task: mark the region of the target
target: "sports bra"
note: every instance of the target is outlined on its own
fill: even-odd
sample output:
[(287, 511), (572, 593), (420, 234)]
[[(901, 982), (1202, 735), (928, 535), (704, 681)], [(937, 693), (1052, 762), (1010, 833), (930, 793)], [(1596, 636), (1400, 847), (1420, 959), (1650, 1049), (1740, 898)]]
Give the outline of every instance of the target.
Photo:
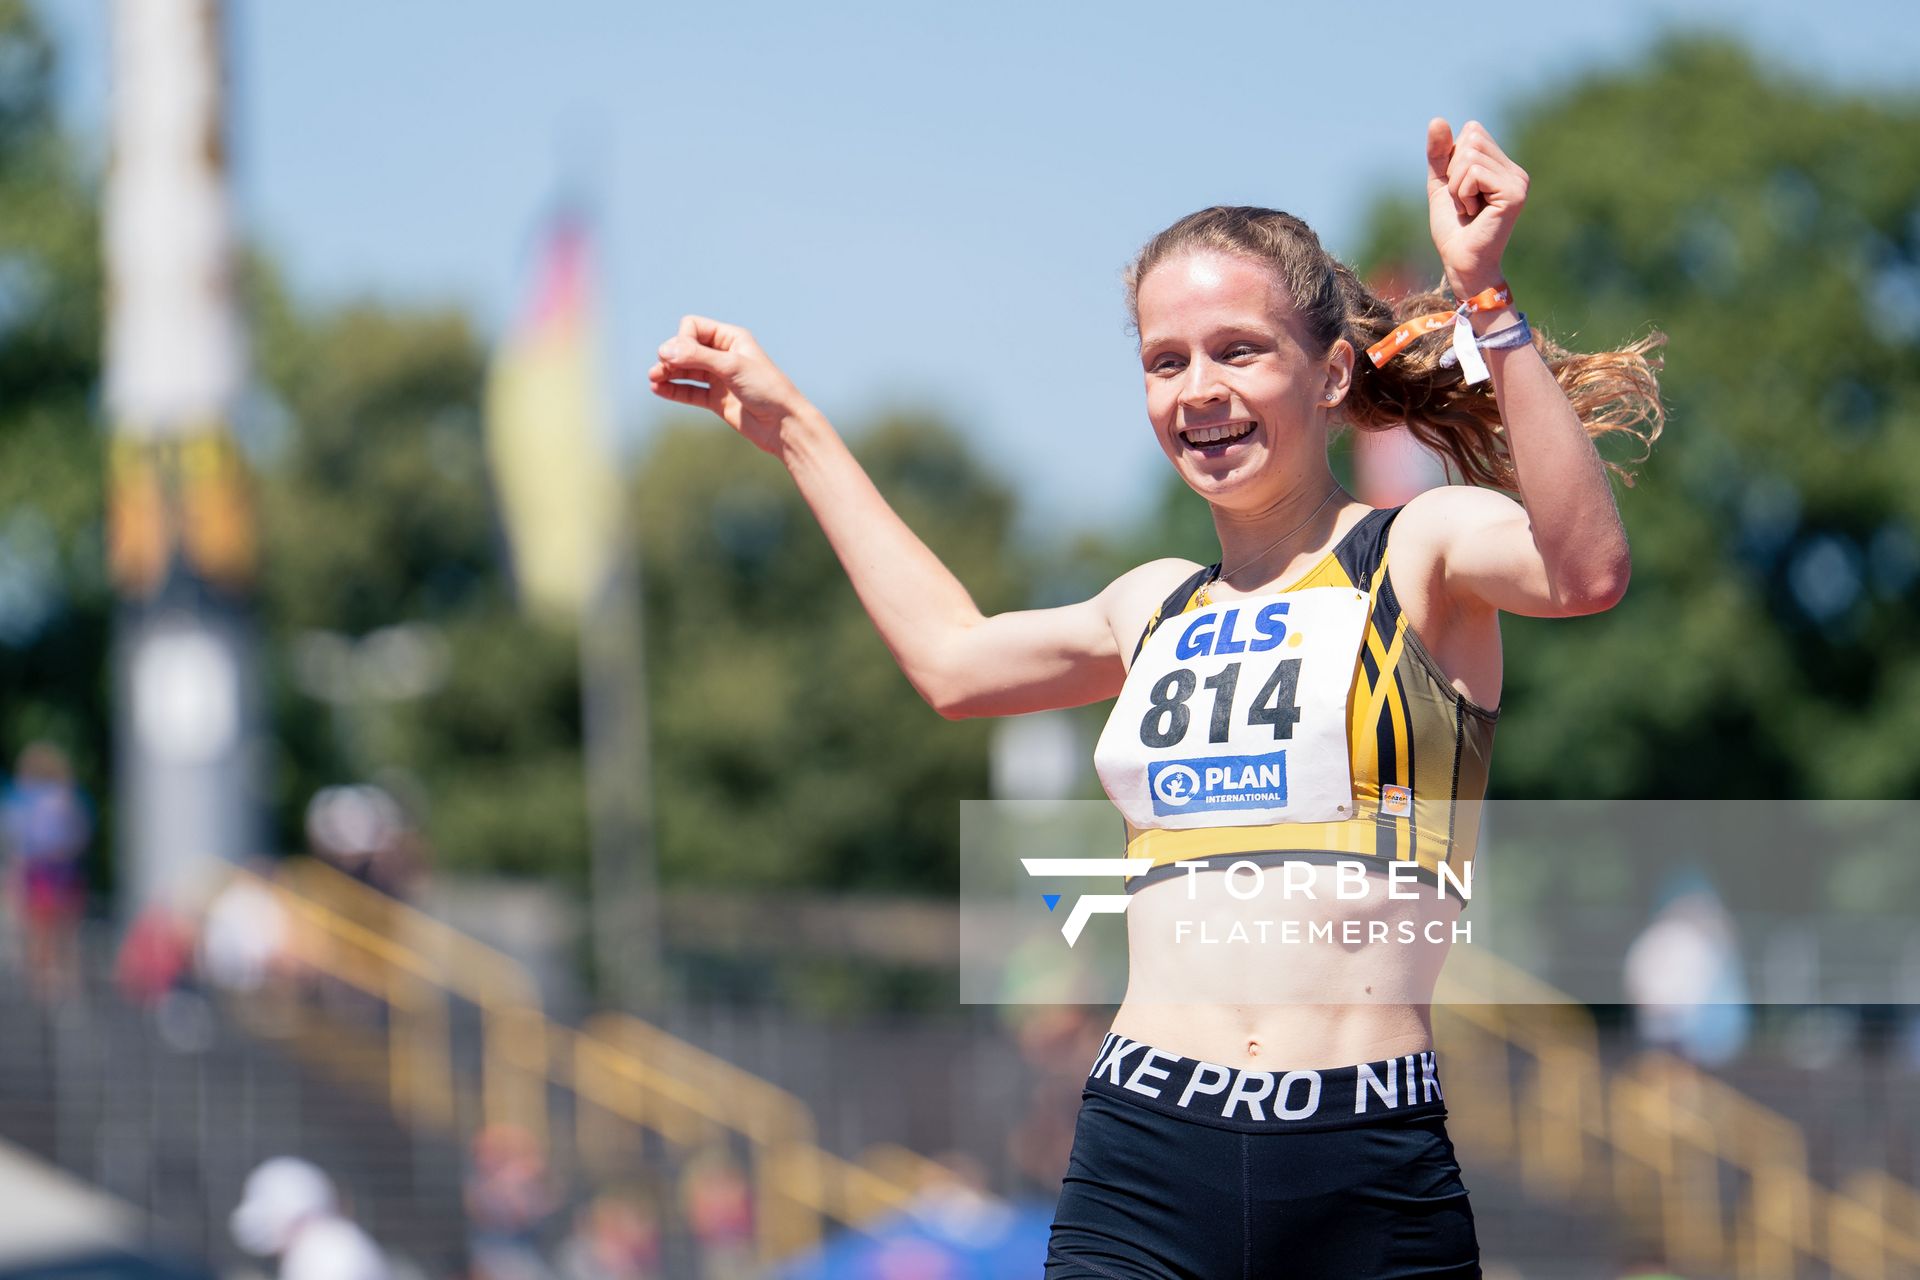
[(1151, 860), (1151, 869), (1126, 881), (1129, 892), (1185, 871), (1174, 863), (1189, 860), (1276, 862), (1294, 860), (1412, 863), (1413, 876), (1454, 888), (1437, 870), (1447, 864), (1453, 881), (1468, 884), (1498, 712), (1474, 705), (1456, 690), (1407, 623), (1387, 572), (1387, 541), (1399, 507), (1370, 511), (1306, 574), (1280, 592), (1210, 604), (1201, 589), (1219, 578), (1219, 563), (1196, 572), (1173, 591), (1150, 618), (1094, 756), (1102, 785), (1126, 819), (1126, 855)]

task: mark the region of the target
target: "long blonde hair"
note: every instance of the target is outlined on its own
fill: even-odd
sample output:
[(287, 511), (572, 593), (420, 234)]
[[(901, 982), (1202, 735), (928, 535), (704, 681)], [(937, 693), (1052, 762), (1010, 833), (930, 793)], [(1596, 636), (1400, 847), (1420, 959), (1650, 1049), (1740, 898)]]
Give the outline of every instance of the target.
[[(1352, 269), (1328, 254), (1311, 228), (1297, 217), (1275, 210), (1244, 206), (1215, 206), (1184, 217), (1151, 239), (1126, 272), (1129, 313), (1137, 333), (1139, 283), (1157, 264), (1187, 251), (1208, 250), (1239, 255), (1269, 266), (1278, 276), (1323, 356), (1342, 337), (1352, 345), (1356, 358), (1352, 381), (1340, 413), (1358, 431), (1380, 431), (1404, 424), (1415, 438), (1450, 462), (1462, 480), (1512, 491), (1518, 483), (1491, 383), (1467, 384), (1459, 368), (1438, 363), (1448, 346), (1448, 328), (1421, 338), (1383, 367), (1375, 367), (1364, 352), (1408, 317), (1451, 309), (1454, 301), (1438, 291), (1420, 292), (1390, 303), (1371, 292)], [(1640, 462), (1665, 425), (1657, 377), (1665, 335), (1655, 332), (1617, 351), (1582, 355), (1558, 346), (1534, 325), (1534, 342), (1592, 438), (1623, 434), (1638, 441)], [(1631, 484), (1631, 470), (1609, 459), (1606, 464)]]

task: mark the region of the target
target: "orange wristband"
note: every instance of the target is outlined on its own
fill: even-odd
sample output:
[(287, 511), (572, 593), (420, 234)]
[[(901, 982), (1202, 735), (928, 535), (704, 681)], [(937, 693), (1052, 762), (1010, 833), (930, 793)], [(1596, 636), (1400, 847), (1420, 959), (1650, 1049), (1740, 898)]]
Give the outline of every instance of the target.
[(1402, 322), (1388, 336), (1367, 349), (1367, 354), (1376, 367), (1382, 366), (1400, 353), (1417, 338), (1455, 323), (1457, 319), (1474, 314), (1511, 307), (1512, 299), (1509, 285), (1503, 282), (1486, 289), (1463, 302), (1454, 311), (1430, 313)]

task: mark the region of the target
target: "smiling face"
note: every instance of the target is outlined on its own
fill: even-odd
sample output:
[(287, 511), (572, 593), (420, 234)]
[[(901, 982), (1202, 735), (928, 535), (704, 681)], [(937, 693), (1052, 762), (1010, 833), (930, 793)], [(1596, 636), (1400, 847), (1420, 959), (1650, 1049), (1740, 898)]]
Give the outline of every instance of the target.
[(1196, 249), (1167, 258), (1139, 280), (1137, 305), (1148, 412), (1160, 444), (1189, 486), (1215, 506), (1251, 514), (1276, 505), (1308, 477), (1325, 470), (1329, 412), (1343, 395), (1352, 369), (1352, 349), (1342, 341), (1323, 357), (1299, 318), (1278, 274), (1250, 257)]

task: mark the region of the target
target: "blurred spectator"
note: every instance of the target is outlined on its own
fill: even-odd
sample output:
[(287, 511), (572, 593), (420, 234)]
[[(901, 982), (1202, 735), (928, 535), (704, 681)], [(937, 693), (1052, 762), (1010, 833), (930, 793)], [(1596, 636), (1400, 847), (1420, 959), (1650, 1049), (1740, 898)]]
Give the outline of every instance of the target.
[(1685, 870), (1671, 877), (1651, 921), (1628, 949), (1623, 980), (1629, 997), (1635, 1003), (1639, 1033), (1651, 1044), (1668, 1047), (1700, 1065), (1712, 1067), (1731, 1061), (1745, 1047), (1751, 1020), (1738, 942), (1733, 922), (1704, 874)]
[(391, 1271), (385, 1257), (369, 1237), (340, 1210), (332, 1181), (317, 1166), (296, 1157), (277, 1157), (264, 1162), (247, 1177), (241, 1204), (235, 1209), (230, 1223), (234, 1241), (251, 1255), (280, 1258), (279, 1280), (390, 1280)]
[(203, 919), (199, 948), (201, 973), (213, 986), (235, 995), (255, 994), (285, 965), (290, 923), (274, 892), (259, 878), (265, 874), (264, 864), (255, 863), (255, 875), (234, 875), (209, 905)]
[(194, 945), (193, 929), (171, 906), (156, 901), (139, 911), (120, 943), (115, 966), (115, 981), (123, 999), (129, 1004), (142, 1009), (156, 1009), (187, 975)]
[(77, 977), (76, 934), (84, 899), (81, 859), (92, 834), (92, 822), (65, 753), (50, 744), (35, 741), (19, 755), (15, 777), (0, 798), (0, 839), (5, 840), (7, 893), (23, 937), (25, 964), (36, 994), (45, 1001), (72, 994)]
[(723, 1149), (702, 1151), (690, 1158), (682, 1177), (681, 1196), (687, 1220), (699, 1250), (701, 1280), (745, 1280), (760, 1273), (755, 1253), (753, 1191), (743, 1171)]
[(1032, 1081), (1021, 1116), (1008, 1132), (1008, 1149), (1026, 1191), (1046, 1195), (1056, 1194), (1070, 1158), (1080, 1095), (1101, 1033), (1095, 1014), (1103, 1010), (1076, 1004), (1052, 1005), (1009, 1005), (1002, 1015), (1009, 1021)]
[(305, 818), (305, 832), (309, 849), (318, 858), (346, 874), (392, 897), (408, 901), (414, 894), (425, 865), (424, 840), (409, 821), (402, 805), (387, 789), (368, 784), (321, 788), (309, 802)]
[(661, 1234), (658, 1218), (649, 1200), (636, 1192), (602, 1192), (577, 1214), (573, 1231), (561, 1248), (558, 1260), (562, 1280), (657, 1280), (661, 1275)]
[(196, 936), (191, 922), (168, 904), (155, 902), (142, 909), (122, 940), (116, 960), (115, 981), (124, 1001), (153, 1015), (155, 1029), (168, 1045), (179, 1052), (203, 1052), (212, 1044), (216, 1033), (212, 1011), (204, 996), (194, 987), (192, 965)]
[(539, 1145), (525, 1130), (509, 1125), (490, 1125), (474, 1135), (464, 1196), (469, 1235), (469, 1246), (475, 1280), (546, 1280), (551, 1274), (541, 1252), (541, 1228), (557, 1207)]

